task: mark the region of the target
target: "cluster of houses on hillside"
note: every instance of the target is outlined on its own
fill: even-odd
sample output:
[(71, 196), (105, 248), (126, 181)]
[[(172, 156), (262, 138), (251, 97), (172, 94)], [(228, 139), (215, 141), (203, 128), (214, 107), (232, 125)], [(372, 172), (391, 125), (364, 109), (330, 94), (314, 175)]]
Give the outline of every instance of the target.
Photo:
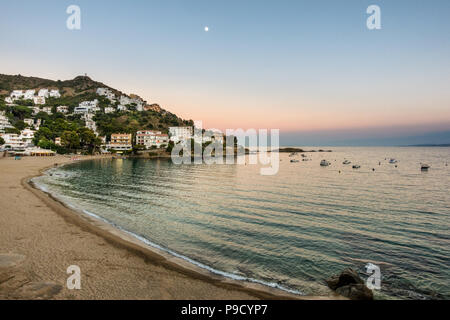
[[(221, 141), (223, 144), (223, 136), (219, 135), (215, 135), (211, 132), (207, 132), (203, 135), (203, 131), (191, 126), (182, 126), (180, 127), (170, 127), (168, 134), (153, 130), (144, 130), (136, 132), (133, 139), (133, 134), (123, 133), (115, 133), (111, 135), (109, 143), (106, 141), (106, 137), (100, 137), (103, 143), (102, 147), (103, 151), (114, 150), (118, 152), (131, 151), (134, 145), (138, 145), (146, 149), (165, 148), (172, 140), (174, 144), (183, 143), (193, 138), (196, 143), (200, 143), (211, 141)], [(116, 97), (112, 90), (107, 88), (98, 88), (96, 92), (98, 96), (102, 96), (106, 98), (111, 102), (110, 106), (102, 109), (99, 105), (99, 100), (95, 99), (91, 101), (84, 101), (74, 108), (72, 115), (80, 115), (85, 122), (86, 127), (90, 129), (98, 136), (97, 127), (93, 119), (96, 112), (110, 113), (118, 111), (129, 111), (129, 107), (137, 111), (143, 111), (147, 110), (160, 111), (160, 107), (157, 104), (149, 105), (139, 97), (135, 95)], [(0, 113), (0, 135), (5, 142), (0, 148), (8, 150), (23, 150), (36, 148), (33, 144), (34, 135), (41, 125), (43, 121), (35, 117), (24, 119), (23, 120), (27, 127), (19, 133), (5, 133), (6, 129), (14, 129), (4, 111)], [(45, 99), (49, 98), (60, 98), (61, 96), (58, 90), (40, 89), (36, 94), (36, 90), (13, 90), (9, 96), (4, 99), (7, 105), (14, 107), (14, 102), (21, 100), (32, 100), (35, 105), (30, 107), (32, 111), (32, 115), (35, 116), (40, 112), (44, 112), (51, 115), (55, 108), (45, 106)], [(61, 105), (56, 107), (56, 111), (65, 115), (69, 114), (70, 110), (68, 106)], [(57, 146), (62, 144), (61, 137), (57, 137), (54, 142)]]
[(10, 96), (5, 98), (5, 102), (9, 104), (13, 104), (16, 100), (32, 100), (35, 105), (44, 105), (47, 98), (60, 98), (61, 96), (58, 89), (51, 89), (51, 90), (44, 88), (45, 89), (40, 89), (36, 96), (36, 90), (32, 89), (28, 90), (13, 90), (10, 95)]

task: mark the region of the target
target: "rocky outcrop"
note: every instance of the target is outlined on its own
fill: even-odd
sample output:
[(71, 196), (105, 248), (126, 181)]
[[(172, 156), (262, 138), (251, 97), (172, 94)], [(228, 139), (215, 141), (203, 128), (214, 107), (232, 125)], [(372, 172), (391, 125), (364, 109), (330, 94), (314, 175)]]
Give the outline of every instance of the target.
[(340, 295), (347, 297), (353, 300), (373, 300), (373, 294), (371, 290), (366, 286), (364, 282), (359, 276), (356, 271), (350, 268), (347, 268), (339, 274), (332, 276), (326, 280), (326, 282), (330, 288)]

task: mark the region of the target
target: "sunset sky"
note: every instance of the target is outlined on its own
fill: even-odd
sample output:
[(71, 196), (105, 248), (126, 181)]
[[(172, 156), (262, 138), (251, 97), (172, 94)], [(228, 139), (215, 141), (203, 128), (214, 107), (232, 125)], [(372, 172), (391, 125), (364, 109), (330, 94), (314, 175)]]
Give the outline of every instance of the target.
[[(156, 103), (184, 118), (203, 121), (205, 127), (224, 128), (280, 128), (284, 144), (369, 144), (450, 143), (450, 0), (419, 1), (411, 0), (381, 1), (377, 0), (283, 1), (232, 0), (90, 1), (44, 1), (2, 0), (0, 14), (0, 73), (15, 74), (65, 80), (86, 73), (93, 79), (128, 93), (136, 93), (149, 102)], [(368, 30), (366, 26), (367, 8), (371, 3), (381, 7), (382, 30)], [(81, 7), (81, 30), (66, 29), (66, 9), (71, 3)]]

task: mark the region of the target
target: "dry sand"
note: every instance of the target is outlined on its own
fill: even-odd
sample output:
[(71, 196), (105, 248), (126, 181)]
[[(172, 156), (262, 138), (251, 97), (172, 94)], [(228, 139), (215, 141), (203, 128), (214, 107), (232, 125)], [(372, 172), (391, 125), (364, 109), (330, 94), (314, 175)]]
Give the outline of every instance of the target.
[[(264, 298), (268, 299), (301, 298), (277, 290), (258, 285), (234, 281), (215, 275), (147, 246), (126, 234), (92, 218), (71, 210), (41, 191), (29, 186), (28, 180), (50, 166), (71, 162), (71, 158), (60, 156), (45, 158), (24, 157), (19, 161), (10, 158), (0, 158), (0, 299), (251, 299)], [(81, 270), (81, 290), (69, 290), (65, 284), (69, 276), (66, 272), (69, 265), (78, 265)], [(321, 299), (326, 297), (302, 297), (306, 299)]]

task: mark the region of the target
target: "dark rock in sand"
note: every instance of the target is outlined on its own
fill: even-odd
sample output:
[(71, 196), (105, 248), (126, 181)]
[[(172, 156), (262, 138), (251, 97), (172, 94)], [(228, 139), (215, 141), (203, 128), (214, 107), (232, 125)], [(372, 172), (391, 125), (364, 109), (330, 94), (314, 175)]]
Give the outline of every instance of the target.
[(373, 300), (373, 294), (371, 290), (366, 286), (364, 282), (359, 276), (356, 271), (350, 268), (347, 268), (338, 275), (331, 276), (326, 282), (331, 289), (335, 291), (339, 294), (354, 300)]
[(351, 284), (349, 285), (343, 286), (336, 289), (336, 293), (349, 298), (353, 300), (373, 300), (373, 292), (364, 284)]

